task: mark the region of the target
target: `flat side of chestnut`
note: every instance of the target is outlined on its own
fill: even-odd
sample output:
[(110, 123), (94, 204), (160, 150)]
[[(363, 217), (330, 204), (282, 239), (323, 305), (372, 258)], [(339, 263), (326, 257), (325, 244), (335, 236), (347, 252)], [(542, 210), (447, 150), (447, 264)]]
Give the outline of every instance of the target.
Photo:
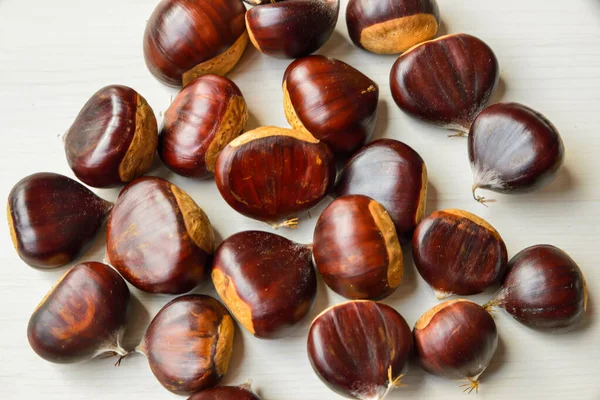
[(248, 388), (241, 386), (221, 386), (203, 390), (191, 396), (188, 400), (259, 400), (261, 399)]

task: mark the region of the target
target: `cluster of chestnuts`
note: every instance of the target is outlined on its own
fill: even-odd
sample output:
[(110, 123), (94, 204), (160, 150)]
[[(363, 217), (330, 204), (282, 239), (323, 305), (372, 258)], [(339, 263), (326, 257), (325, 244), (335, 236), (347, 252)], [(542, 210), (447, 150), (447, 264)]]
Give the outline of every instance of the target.
[[(85, 104), (64, 138), (66, 159), (79, 181), (99, 189), (125, 185), (114, 203), (102, 199), (74, 179), (54, 173), (37, 173), (19, 181), (9, 195), (7, 213), (10, 232), (19, 257), (34, 268), (49, 269), (76, 262), (107, 220), (105, 263), (84, 261), (69, 269), (33, 312), (27, 331), (30, 345), (39, 356), (54, 363), (79, 362), (103, 354), (119, 355), (119, 361), (133, 351), (146, 355), (155, 378), (168, 390), (198, 400), (223, 399), (258, 400), (248, 385), (217, 386), (230, 365), (236, 321), (257, 338), (283, 337), (306, 317), (316, 301), (318, 274), (329, 288), (350, 301), (327, 308), (313, 320), (307, 339), (307, 354), (316, 374), (337, 394), (361, 400), (382, 399), (397, 386), (412, 354), (427, 372), (452, 379), (466, 379), (466, 391), (478, 390), (478, 379), (492, 359), (499, 339), (491, 308), (500, 307), (527, 326), (548, 331), (573, 328), (583, 317), (587, 300), (586, 282), (577, 264), (563, 251), (547, 244), (529, 247), (510, 259), (500, 233), (480, 217), (459, 209), (437, 210), (425, 218), (428, 178), (424, 159), (408, 145), (390, 138), (369, 142), (375, 126), (379, 96), (379, 84), (343, 61), (313, 54), (333, 35), (340, 9), (339, 0), (243, 0), (254, 7), (247, 10), (241, 0), (162, 0), (148, 21), (143, 46), (149, 71), (164, 84), (183, 87), (158, 125), (152, 108), (134, 89), (116, 85), (101, 89)], [(390, 73), (390, 88), (397, 106), (409, 115), (468, 136), (469, 156), (474, 176), (473, 197), (484, 203), (476, 188), (508, 193), (532, 190), (552, 180), (562, 163), (564, 148), (556, 128), (538, 112), (517, 103), (500, 103), (485, 108), (500, 78), (496, 54), (480, 39), (463, 33), (436, 38), (441, 15), (435, 0), (350, 0), (346, 12), (348, 34), (355, 45), (371, 53), (400, 54)], [(187, 178), (214, 179), (222, 198), (237, 212), (277, 227), (296, 227), (299, 215), (332, 195), (334, 199), (317, 220), (312, 244), (301, 244), (267, 231), (240, 231), (217, 245), (209, 217), (184, 190), (163, 179), (145, 176), (157, 152), (168, 169)], [(264, 126), (244, 133), (249, 112), (241, 90), (226, 75), (240, 59), (249, 41), (264, 55), (293, 59), (282, 78), (283, 106), (290, 128)], [(495, 286), (501, 289), (484, 307), (464, 299), (447, 300), (424, 313), (412, 329), (395, 309), (377, 301), (391, 295), (402, 282), (404, 270), (402, 245), (411, 246), (417, 271), (440, 299), (477, 294)], [(210, 278), (221, 301), (205, 295), (186, 295), (173, 299), (155, 316), (136, 350), (122, 347), (130, 297), (127, 282), (145, 293), (184, 294)]]

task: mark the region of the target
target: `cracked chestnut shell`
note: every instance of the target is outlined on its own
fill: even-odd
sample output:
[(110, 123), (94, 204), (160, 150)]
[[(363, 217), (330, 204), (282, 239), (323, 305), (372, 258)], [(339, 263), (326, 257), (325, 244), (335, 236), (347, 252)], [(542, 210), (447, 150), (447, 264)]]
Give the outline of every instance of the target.
[(227, 310), (217, 299), (204, 295), (186, 295), (173, 300), (163, 307), (151, 322), (142, 341), (136, 350), (147, 357), (152, 371), (156, 378), (167, 390), (180, 395), (188, 395), (216, 385), (227, 373), (232, 352), (235, 329), (235, 324)]
[(210, 258), (214, 248), (214, 234), (212, 226), (207, 216), (188, 194), (168, 181), (154, 177), (143, 177), (127, 185), (121, 192), (109, 217), (107, 233), (107, 261), (121, 273), (123, 277), (140, 290), (156, 293), (181, 294), (191, 290), (207, 278)]
[(427, 169), (423, 160), (418, 153), (409, 146), (399, 141), (391, 139), (380, 139), (372, 142), (362, 148), (352, 156), (339, 175), (335, 189), (336, 195), (360, 194), (368, 196), (380, 203), (386, 210), (394, 222), (397, 234), (401, 241), (410, 242), (416, 227), (423, 218), (426, 206), (428, 181)]
[(355, 45), (368, 51), (379, 54), (394, 54), (401, 53), (422, 42), (433, 38), (438, 31), (440, 20), (439, 8), (435, 0), (349, 0), (346, 12), (346, 19), (349, 35)]
[(244, 231), (231, 236), (221, 243), (216, 252), (213, 260), (212, 281), (221, 299), (228, 307), (241, 325), (258, 338), (272, 338), (284, 336), (309, 312), (315, 300), (317, 287), (316, 273), (312, 264), (312, 252), (310, 246), (299, 244), (275, 234), (259, 231)]
[(202, 390), (202, 391), (191, 396), (188, 400), (261, 400), (251, 389), (250, 384), (245, 384), (240, 386), (223, 386)]
[(184, 86), (198, 77), (207, 74), (225, 75), (236, 65), (243, 53), (248, 41), (244, 18), (246, 9), (240, 0), (162, 0), (157, 6), (148, 21), (144, 35), (144, 55), (147, 67), (154, 76), (165, 84), (173, 86)]
[(388, 296), (395, 291), (402, 279), (404, 270), (403, 263), (403, 255), (393, 222), (383, 206), (371, 198), (361, 195), (350, 195), (337, 198), (323, 211), (316, 224), (313, 240), (313, 248), (315, 263), (326, 284), (337, 293), (349, 299), (380, 299)]
[(206, 75), (196, 79), (184, 88), (176, 97), (166, 112), (159, 138), (159, 155), (167, 167), (179, 175), (196, 178), (207, 178), (213, 175), (218, 154), (230, 141), (241, 134), (249, 117), (247, 105), (241, 92), (235, 83), (227, 78), (215, 75)]
[(390, 85), (393, 98), (400, 109), (412, 116), (433, 124), (464, 133), (468, 132), (472, 122), (489, 100), (499, 80), (499, 67), (497, 58), (491, 48), (481, 40), (473, 36), (461, 33), (444, 36), (421, 44), (401, 55), (393, 65), (390, 76)]
[(24, 178), (15, 185), (9, 195), (7, 205), (7, 216), (10, 234), (15, 248), (20, 258), (31, 266), (44, 269), (56, 268), (76, 260), (82, 252), (93, 240), (103, 224), (113, 204), (104, 200), (76, 181), (60, 174), (50, 173), (37, 173)]
[(90, 186), (102, 188), (112, 187), (132, 181), (147, 172), (153, 161), (157, 146), (157, 121), (151, 108), (143, 97), (129, 87), (117, 85), (110, 85), (99, 90), (86, 103), (65, 136), (64, 145), (68, 163), (78, 179)]
[(471, 295), (479, 293), (494, 285), (499, 285), (506, 274), (507, 268), (507, 250), (504, 242), (497, 231), (486, 221), (475, 215), (462, 210), (451, 209), (434, 212), (420, 223), (415, 231), (412, 244), (413, 258), (418, 271), (423, 278), (434, 290), (438, 298), (442, 299), (454, 295)]

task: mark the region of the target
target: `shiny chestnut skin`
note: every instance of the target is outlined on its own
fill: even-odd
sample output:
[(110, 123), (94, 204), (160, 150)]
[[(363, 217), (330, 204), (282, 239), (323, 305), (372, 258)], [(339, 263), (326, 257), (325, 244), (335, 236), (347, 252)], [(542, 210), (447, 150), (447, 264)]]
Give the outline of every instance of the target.
[(267, 55), (280, 58), (297, 58), (309, 55), (322, 47), (331, 36), (336, 26), (340, 7), (339, 0), (288, 0), (281, 2), (276, 2), (272, 4), (264, 3), (260, 6), (249, 9), (246, 14), (246, 24), (250, 40), (259, 51)]
[(136, 349), (147, 357), (152, 371), (156, 378), (167, 390), (180, 395), (189, 395), (204, 389), (215, 386), (227, 372), (233, 348), (235, 324), (227, 310), (217, 299), (204, 295), (186, 295), (175, 299), (163, 307), (151, 322), (141, 343)]
[(109, 217), (107, 233), (107, 261), (121, 273), (123, 277), (140, 290), (156, 293), (178, 294), (188, 292), (207, 278), (210, 259), (214, 246), (214, 233), (210, 222), (204, 211), (182, 190), (164, 179), (153, 177), (143, 177), (127, 185), (121, 192)]
[(216, 251), (213, 261), (212, 280), (221, 299), (228, 307), (241, 325), (258, 338), (272, 338), (284, 336), (309, 312), (315, 300), (317, 286), (316, 273), (312, 264), (312, 252), (309, 246), (296, 243), (276, 234), (259, 231), (244, 231), (233, 235), (223, 241)]
[(60, 174), (50, 173), (37, 173), (24, 178), (15, 185), (9, 194), (7, 208), (7, 216), (10, 233), (15, 248), (21, 259), (31, 266), (44, 269), (56, 268), (74, 261), (91, 242), (99, 231), (112, 207), (112, 203), (104, 200), (76, 181)]
[(218, 154), (230, 141), (241, 134), (249, 116), (247, 105), (241, 92), (235, 83), (224, 77), (213, 75), (206, 75), (196, 79), (185, 87), (176, 97), (165, 114), (159, 140), (159, 155), (167, 167), (176, 173), (187, 177), (202, 178), (207, 178), (213, 175)]
[(487, 288), (501, 283), (507, 271), (507, 250), (504, 242), (497, 231), (487, 222), (475, 215), (462, 210), (448, 209), (434, 212), (420, 223), (415, 231), (412, 246), (413, 257), (418, 271), (423, 278), (434, 290), (438, 298), (442, 299), (454, 295), (471, 295), (483, 292)]
[(221, 386), (203, 390), (202, 391), (191, 396), (188, 400), (261, 400), (256, 394), (252, 392), (250, 386), (245, 384), (241, 386)]
[(380, 299), (388, 296), (395, 291), (402, 279), (404, 270), (402, 251), (393, 222), (383, 206), (371, 198), (361, 195), (348, 195), (337, 198), (323, 211), (316, 224), (313, 239), (313, 248), (315, 263), (326, 284), (337, 293), (349, 299)]
[(393, 389), (398, 386), (402, 373), (413, 347), (413, 339), (411, 331), (403, 317), (390, 306), (372, 301), (351, 301), (331, 307), (315, 318), (309, 330), (307, 348), (309, 359), (315, 372), (330, 389), (343, 396), (361, 400), (382, 399)]
[(66, 272), (40, 303), (29, 320), (27, 335), (31, 347), (41, 357), (53, 363), (74, 363), (84, 361), (105, 353), (111, 353), (125, 356), (128, 352), (119, 344), (124, 332), (130, 294), (128, 287), (119, 274), (107, 265), (96, 262), (85, 262), (75, 266)]
[(90, 98), (80, 112), (64, 138), (64, 145), (68, 163), (78, 179), (90, 186), (102, 188), (112, 187), (132, 181), (147, 172), (153, 161), (157, 146), (157, 122), (153, 111), (144, 98), (131, 88), (118, 85), (111, 85), (101, 89)]
[(147, 67), (154, 76), (165, 84), (173, 86), (184, 86), (199, 76), (209, 74), (226, 75), (238, 62), (248, 42), (244, 18), (246, 10), (241, 0), (162, 0), (157, 6), (148, 21), (144, 35), (144, 55)]
[(486, 106), (499, 80), (499, 67), (497, 58), (491, 48), (481, 40), (473, 36), (461, 33), (444, 36), (421, 44), (401, 55), (393, 65), (390, 76), (390, 85), (393, 98), (400, 109), (412, 116), (437, 125), (464, 133), (468, 132), (472, 122), (480, 111)]
[(374, 131), (377, 115), (379, 89), (377, 84), (359, 71), (344, 62), (323, 56), (316, 55), (302, 58), (291, 63), (285, 71), (283, 81), (284, 107), (287, 120), (293, 128), (307, 132), (327, 144), (334, 153), (349, 155), (367, 142)]
[(423, 218), (426, 206), (428, 181), (427, 169), (423, 160), (418, 153), (409, 146), (399, 141), (392, 139), (379, 139), (368, 144), (355, 153), (342, 170), (336, 183), (335, 191), (337, 195), (360, 194), (368, 196), (379, 202), (386, 210), (394, 222), (399, 239), (404, 242), (410, 242), (416, 227)]
[(282, 1), (286, 1), (284, 0), (242, 0), (246, 3), (254, 6), (261, 5), (270, 4)]
[(440, 14), (436, 0), (349, 0), (346, 12), (346, 19), (349, 35), (355, 45), (368, 51), (379, 54), (394, 54), (401, 53), (422, 42), (433, 38), (438, 31), (440, 20)]
[(275, 228), (286, 226), (292, 227), (297, 225), (297, 215), (301, 212), (309, 209), (321, 201), (333, 188), (336, 173), (333, 155), (327, 146), (306, 132), (274, 127), (260, 127), (236, 138), (225, 147), (218, 157), (215, 172), (215, 180), (218, 188), (225, 201), (234, 209), (245, 216), (271, 224)]

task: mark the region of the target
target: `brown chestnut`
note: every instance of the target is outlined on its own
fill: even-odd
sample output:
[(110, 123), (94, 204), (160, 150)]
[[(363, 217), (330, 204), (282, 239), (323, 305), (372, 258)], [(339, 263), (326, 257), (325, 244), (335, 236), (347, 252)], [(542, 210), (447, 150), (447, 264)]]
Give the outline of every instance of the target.
[(252, 391), (249, 382), (240, 386), (223, 386), (202, 390), (202, 391), (191, 396), (188, 400), (260, 400), (260, 398)]
[(418, 226), (414, 234), (412, 246), (413, 256), (416, 267), (422, 277), (434, 290), (439, 300), (454, 295), (471, 295), (479, 293), (494, 285), (500, 284), (507, 271), (507, 250), (504, 242), (497, 231), (486, 221), (475, 215), (462, 210), (450, 209), (435, 212), (423, 220)]
[(173, 300), (163, 307), (151, 322), (142, 341), (135, 350), (147, 356), (152, 371), (156, 378), (167, 390), (180, 395), (189, 395), (204, 389), (215, 386), (227, 373), (233, 348), (235, 325), (226, 308), (214, 298), (204, 295), (186, 295)]
[(527, 248), (518, 253), (510, 260), (508, 273), (502, 287), (493, 300), (487, 304), (488, 308), (495, 306), (503, 308), (517, 320), (530, 327), (543, 330), (560, 330), (564, 331), (574, 327), (583, 319), (587, 305), (588, 293), (585, 279), (581, 270), (572, 258), (559, 248), (549, 245), (536, 245)]
[(359, 71), (342, 61), (317, 55), (302, 58), (291, 63), (286, 70), (283, 79), (284, 107), (287, 120), (294, 129), (301, 130), (308, 133), (327, 144), (333, 152), (348, 155), (358, 149), (368, 141), (374, 131), (377, 115), (379, 89), (377, 84)]
[(68, 163), (78, 179), (91, 186), (103, 188), (115, 186), (132, 181), (147, 172), (153, 161), (157, 146), (157, 123), (154, 113), (144, 98), (131, 88), (124, 86), (113, 85), (102, 88), (91, 97), (84, 106), (65, 136), (64, 145)]
[(127, 284), (119, 274), (107, 265), (96, 262), (87, 262), (76, 265), (66, 272), (40, 303), (29, 320), (27, 334), (30, 345), (37, 354), (48, 361), (56, 363), (74, 363), (84, 361), (105, 353), (110, 353), (124, 357), (129, 353), (120, 344), (124, 332), (130, 294)]
[(337, 23), (339, 12), (339, 0), (288, 0), (281, 2), (270, 2), (274, 4), (262, 2), (262, 6), (249, 9), (246, 14), (246, 25), (251, 42), (261, 52), (267, 55), (280, 58), (297, 58), (309, 55), (321, 48), (331, 36)]
[(404, 270), (403, 265), (403, 255), (393, 222), (383, 206), (371, 198), (361, 195), (349, 195), (337, 198), (324, 210), (317, 222), (314, 233), (313, 246), (315, 263), (326, 284), (337, 293), (349, 299), (381, 299), (393, 293), (402, 280)]
[(207, 178), (213, 175), (218, 154), (230, 141), (241, 134), (249, 116), (247, 105), (241, 92), (235, 83), (224, 77), (213, 75), (206, 75), (196, 79), (185, 87), (177, 96), (166, 112), (160, 134), (159, 143), (159, 155), (167, 167), (178, 174), (189, 177), (200, 178)]
[(173, 86), (184, 86), (199, 76), (209, 74), (226, 75), (237, 63), (245, 50), (248, 40), (244, 17), (246, 10), (241, 0), (162, 0), (156, 7), (147, 24), (144, 36), (144, 53), (146, 64), (152, 74), (163, 83)]
[(402, 373), (413, 347), (413, 338), (409, 327), (403, 317), (396, 311), (387, 305), (370, 301), (352, 301), (336, 305), (322, 312), (313, 322), (310, 328), (307, 347), (309, 359), (315, 372), (330, 389), (343, 396), (361, 400), (382, 400), (395, 388), (401, 385)]
[(76, 181), (60, 174), (50, 173), (37, 173), (24, 178), (15, 185), (9, 194), (7, 208), (7, 216), (10, 233), (15, 249), (22, 260), (34, 267), (47, 269), (61, 266), (76, 260), (81, 253), (91, 242), (102, 226), (112, 206), (110, 202), (104, 200)]
[(315, 299), (317, 286), (316, 275), (312, 263), (312, 252), (310, 246), (295, 243), (281, 236), (261, 231), (245, 231), (233, 235), (223, 241), (216, 251), (213, 262), (212, 281), (221, 299), (231, 311), (241, 325), (258, 338), (271, 338), (283, 336), (310, 311)]
[(238, 137), (228, 144), (218, 156), (215, 171), (215, 180), (218, 188), (225, 201), (234, 209), (245, 216), (269, 223), (276, 229), (280, 227), (297, 227), (299, 213), (309, 209), (321, 201), (333, 187), (336, 171), (333, 155), (327, 146), (306, 132), (269, 126), (257, 128)]
[(554, 179), (564, 160), (564, 146), (559, 133), (552, 123), (540, 113), (518, 103), (500, 103), (488, 107), (479, 114), (471, 127), (468, 140), (469, 156), (474, 177), (472, 189), (474, 198), (478, 201), (484, 203), (489, 200), (475, 194), (476, 189), (480, 188), (502, 193), (510, 193), (529, 192), (550, 183)]
[(423, 218), (426, 206), (428, 179), (427, 170), (424, 162), (420, 155), (409, 146), (399, 141), (391, 139), (380, 139), (370, 143), (355, 153), (342, 170), (336, 184), (335, 191), (337, 195), (360, 194), (368, 196), (380, 203), (387, 211), (394, 222), (397, 234), (401, 241), (408, 242), (412, 239), (414, 230)]
[(255, 6), (259, 5), (270, 4), (282, 1), (286, 1), (284, 0), (242, 0), (246, 3)]
[(416, 46), (399, 57), (392, 67), (390, 78), (390, 85), (393, 98), (400, 109), (409, 114), (424, 121), (466, 134), (476, 116), (486, 105), (499, 80), (499, 67), (497, 58), (491, 48), (478, 38), (465, 34), (451, 34)]
[(498, 342), (497, 328), (493, 318), (485, 309), (473, 302), (462, 299), (457, 299), (444, 302), (432, 308), (420, 317), (413, 330), (415, 347), (421, 366), (429, 373), (451, 379), (467, 379), (468, 383), (462, 386), (466, 392), (478, 391), (479, 385), (479, 377), (486, 369), (496, 350)]
[(377, 54), (394, 54), (401, 53), (422, 42), (433, 38), (439, 29), (440, 15), (436, 0), (349, 0), (346, 12), (346, 20), (350, 37), (356, 46)]
[(107, 261), (121, 273), (123, 277), (140, 290), (157, 293), (180, 294), (191, 290), (208, 276), (209, 260), (214, 248), (214, 234), (212, 226), (207, 216), (188, 194), (168, 181), (154, 177), (143, 177), (127, 185), (121, 192), (109, 217), (107, 233)]

